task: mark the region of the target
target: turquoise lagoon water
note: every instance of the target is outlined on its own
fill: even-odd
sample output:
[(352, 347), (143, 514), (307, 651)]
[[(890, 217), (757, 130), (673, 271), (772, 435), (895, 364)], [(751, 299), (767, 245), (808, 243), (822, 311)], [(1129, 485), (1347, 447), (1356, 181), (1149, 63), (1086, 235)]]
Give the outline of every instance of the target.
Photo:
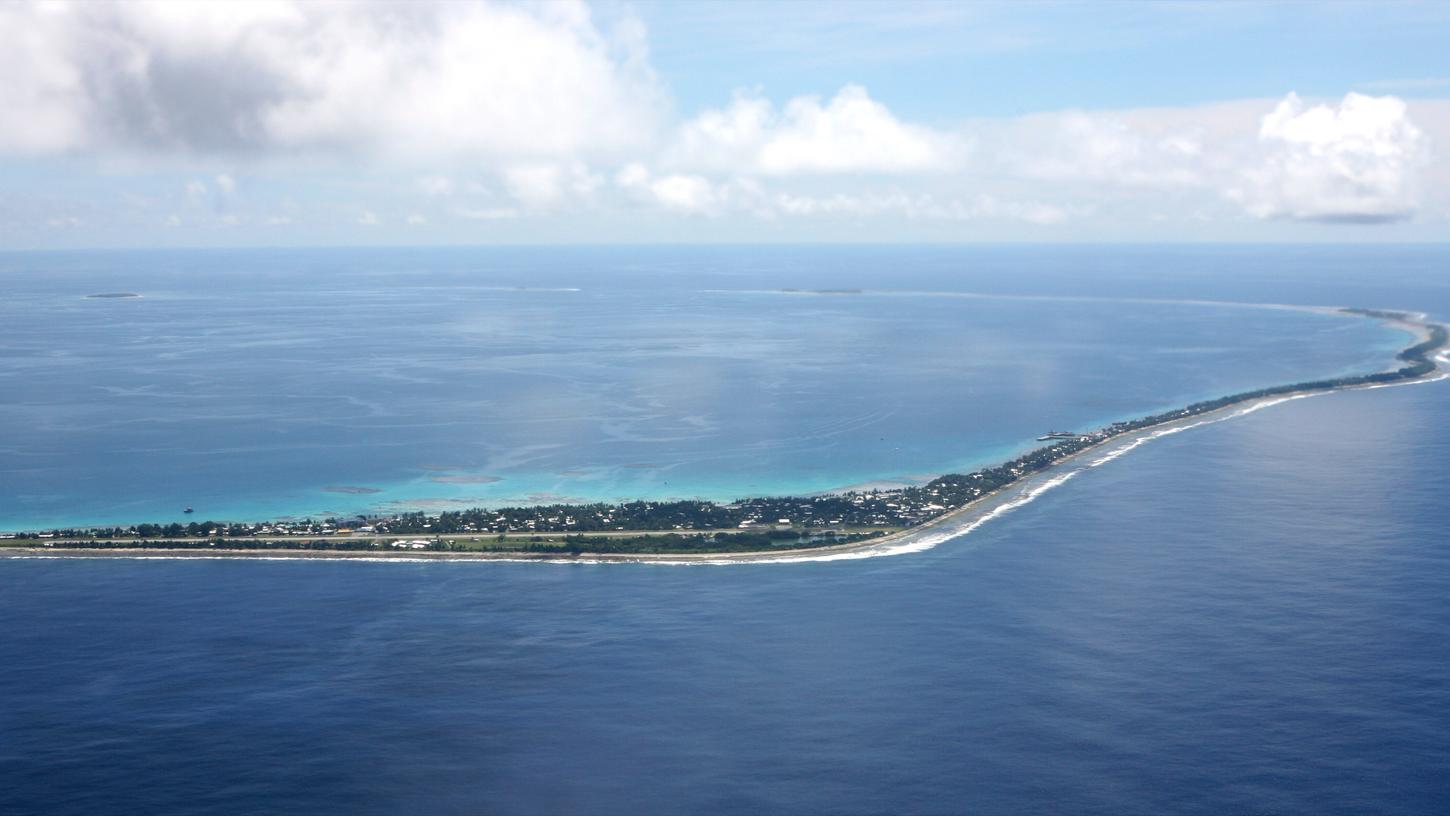
[[(811, 493), (859, 485), (916, 481), (1010, 458), (1048, 430), (1085, 428), (1238, 390), (1381, 369), (1405, 336), (1367, 321), (1300, 312), (1147, 299), (1206, 297), (1204, 292), (1158, 292), (1133, 276), (1177, 274), (1149, 260), (1130, 275), (1090, 268), (1103, 258), (1063, 251), (801, 248), (369, 250), (45, 254), (0, 256), (0, 317), (10, 329), (0, 344), (0, 529), (174, 520), (190, 505), (201, 519), (246, 520), (545, 502)], [(1295, 291), (1295, 300), (1336, 303)], [(115, 291), (139, 298), (88, 298)]]

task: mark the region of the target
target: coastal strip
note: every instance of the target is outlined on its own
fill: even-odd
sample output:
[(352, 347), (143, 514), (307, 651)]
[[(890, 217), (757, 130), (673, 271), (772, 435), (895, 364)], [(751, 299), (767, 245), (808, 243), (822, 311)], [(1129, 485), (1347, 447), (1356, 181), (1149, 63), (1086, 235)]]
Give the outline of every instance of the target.
[[(206, 536), (171, 535), (148, 540), (102, 538), (98, 532), (68, 531), (22, 534), (0, 542), (0, 557), (291, 558), (409, 561), (466, 560), (683, 564), (765, 563), (853, 559), (920, 551), (969, 532), (1091, 468), (1106, 463), (1155, 438), (1242, 415), (1282, 402), (1343, 390), (1382, 387), (1443, 379), (1450, 360), (1446, 327), (1420, 314), (1371, 309), (1299, 308), (1375, 319), (1412, 334), (1415, 342), (1395, 355), (1396, 368), (1373, 374), (1291, 384), (1235, 394), (1079, 434), (1049, 434), (1054, 442), (1001, 465), (968, 474), (948, 474), (919, 487), (829, 497), (753, 499), (725, 506), (707, 502), (635, 502), (609, 511), (609, 521), (625, 521), (627, 507), (644, 514), (650, 526), (619, 526), (587, 535), (567, 532), (541, 546), (543, 530), (474, 534), (433, 531), (428, 537), (392, 540), (398, 534), (445, 524), (444, 518), (410, 514), (380, 534), (347, 539), (298, 537), (238, 540), (208, 527)], [(723, 527), (717, 522), (739, 518), (741, 512), (770, 515), (790, 509), (827, 512), (806, 522), (807, 536), (795, 531), (789, 518), (763, 531), (744, 530), (748, 522)], [(658, 512), (678, 512), (681, 505), (707, 513), (714, 526), (662, 526)], [(569, 505), (542, 509), (567, 517)], [(886, 525), (859, 524), (863, 520), (888, 520)], [(465, 515), (452, 513), (455, 525)], [(853, 512), (853, 524), (841, 524)]]

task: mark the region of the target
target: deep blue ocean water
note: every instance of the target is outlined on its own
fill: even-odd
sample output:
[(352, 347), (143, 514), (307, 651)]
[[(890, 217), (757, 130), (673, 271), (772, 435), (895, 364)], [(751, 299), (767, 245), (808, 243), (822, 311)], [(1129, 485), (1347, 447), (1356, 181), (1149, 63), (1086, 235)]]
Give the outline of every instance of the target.
[[(1450, 475), (1450, 382), (1306, 398), (1157, 440), (1074, 479), (969, 534), (922, 553), (857, 561), (735, 566), (329, 563), (290, 561), (0, 561), (0, 813), (1197, 813), (1434, 814), (1450, 806)], [(650, 258), (602, 252), (621, 268), (669, 260), (696, 278), (655, 289), (773, 288), (770, 269), (813, 264), (810, 279), (848, 288), (885, 274), (902, 289), (937, 292), (952, 268), (976, 268), (965, 290), (1018, 294), (1219, 299), (1398, 306), (1450, 315), (1450, 250), (1420, 248), (650, 250)], [(1302, 315), (1182, 308), (1211, 339), (1227, 320), (1246, 336), (1174, 353), (1192, 373), (1137, 374), (1152, 362), (1050, 352), (1096, 370), (1047, 395), (1101, 403), (1062, 408), (1070, 419), (1140, 412), (1155, 405), (1155, 381), (1178, 397), (1251, 378), (1372, 366), (1378, 347), (1399, 337), (1339, 328), (1315, 336), (1321, 351), (1304, 350), (1278, 328)], [(1132, 324), (1146, 346), (1168, 334), (1145, 313)], [(1255, 355), (1231, 351), (1277, 335), (1288, 346)], [(1144, 396), (1135, 406), (1101, 394), (1115, 383)], [(999, 446), (1016, 444), (1011, 432), (972, 431)], [(1080, 338), (1102, 317), (1074, 311)], [(979, 412), (969, 415), (989, 426), (1015, 411)], [(830, 437), (850, 448), (859, 430)], [(66, 263), (119, 264), (78, 255)], [(1042, 410), (1015, 389), (1023, 411)]]

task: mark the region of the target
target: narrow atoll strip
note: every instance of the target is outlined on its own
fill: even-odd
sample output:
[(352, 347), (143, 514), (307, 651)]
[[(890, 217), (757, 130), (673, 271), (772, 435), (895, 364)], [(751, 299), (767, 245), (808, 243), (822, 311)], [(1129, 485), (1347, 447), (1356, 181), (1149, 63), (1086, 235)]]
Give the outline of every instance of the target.
[(993, 468), (938, 477), (924, 485), (819, 496), (751, 498), (728, 504), (703, 501), (632, 502), (620, 504), (554, 505), (394, 515), (345, 526), (341, 520), (231, 524), (214, 522), (10, 533), (0, 537), (0, 557), (239, 557), (392, 560), (521, 560), (576, 563), (737, 564), (857, 559), (921, 551), (974, 530), (990, 520), (1023, 505), (1090, 468), (1100, 466), (1158, 437), (1239, 416), (1286, 401), (1348, 389), (1377, 388), (1443, 379), (1450, 359), (1446, 326), (1430, 322), (1423, 314), (1374, 309), (1275, 306), (1375, 319), (1411, 333), (1416, 342), (1395, 355), (1396, 367), (1379, 373), (1295, 383), (1234, 394), (1086, 432), (1054, 432), (1042, 437), (1050, 443)]

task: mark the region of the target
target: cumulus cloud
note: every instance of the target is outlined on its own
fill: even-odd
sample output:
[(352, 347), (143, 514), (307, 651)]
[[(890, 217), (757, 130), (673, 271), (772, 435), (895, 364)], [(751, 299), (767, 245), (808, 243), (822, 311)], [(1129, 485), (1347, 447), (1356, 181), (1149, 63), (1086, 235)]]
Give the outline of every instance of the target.
[(813, 95), (792, 99), (778, 111), (766, 98), (740, 92), (726, 108), (708, 110), (682, 125), (666, 155), (666, 162), (674, 167), (702, 170), (725, 170), (774, 176), (841, 173), (916, 173), (946, 169), (954, 164), (961, 146), (953, 136), (901, 121), (859, 85), (846, 85), (828, 103)]
[(6, 3), (0, 10), (0, 151), (27, 154), (95, 151), (225, 153), (345, 151), (415, 156), (460, 155), (510, 159), (606, 156), (638, 149), (651, 140), (661, 100), (637, 23), (602, 31), (581, 2), (526, 5), (485, 3), (329, 4), (281, 0), (267, 3)]
[(1002, 124), (979, 124), (989, 145), (987, 159), (1023, 177), (1054, 181), (1106, 183), (1138, 187), (1172, 187), (1198, 184), (1204, 182), (1204, 135), (1189, 121), (1165, 123), (1134, 113), (1068, 111), (1027, 116)]
[(1262, 162), (1245, 170), (1243, 184), (1230, 189), (1229, 195), (1257, 217), (1318, 221), (1372, 223), (1405, 219), (1413, 214), (1419, 199), (1418, 175), (1428, 156), (1427, 140), (1421, 130), (1409, 119), (1406, 103), (1395, 97), (1373, 97), (1350, 92), (1335, 108), (1324, 104), (1310, 106), (1292, 93), (1261, 120), (1257, 139), (1265, 155)]
[(1033, 201), (1006, 201), (985, 193), (966, 198), (939, 199), (929, 194), (913, 195), (897, 191), (889, 193), (870, 195), (837, 194), (829, 196), (778, 195), (774, 201), (780, 213), (800, 216), (833, 215), (871, 216), (887, 213), (900, 215), (910, 219), (960, 221), (990, 219), (1020, 221), (1041, 225), (1057, 224), (1078, 213), (1074, 210)]
[(535, 209), (543, 209), (555, 207), (567, 201), (590, 201), (604, 179), (580, 162), (567, 163), (530, 163), (506, 167), (501, 173), (502, 179), (509, 194), (522, 204)]
[[(267, 224), (281, 202), (263, 197), (307, 190), (301, 201), (336, 196), (326, 210), (381, 229), (649, 209), (686, 216), (962, 222), (995, 220), (1049, 226), (1094, 213), (1143, 222), (1192, 218), (1373, 222), (1446, 217), (1450, 164), (1430, 160), (1430, 138), (1450, 135), (1450, 102), (1350, 94), (1340, 101), (1244, 100), (1185, 107), (1050, 112), (937, 126), (910, 121), (858, 84), (785, 100), (745, 90), (696, 115), (665, 121), (671, 105), (650, 65), (644, 28), (620, 6), (468, 0), (396, 4), (283, 0), (241, 3), (84, 2), (0, 2), (0, 160), (40, 156), (93, 157), (116, 178), (166, 172), (167, 200), (150, 205), (154, 224), (175, 210), (189, 225), (233, 217), (246, 224)], [(364, 210), (337, 173), (293, 174), (295, 167), (373, 174), (366, 187), (388, 186), (400, 199), (379, 216)], [(273, 165), (258, 158), (336, 158), (336, 165)], [(303, 225), (317, 219), (295, 206), (279, 208)], [(52, 210), (36, 210), (31, 223), (44, 226)], [(969, 99), (947, 115), (970, 113)]]
[(493, 208), (459, 208), (452, 211), (453, 215), (464, 220), (483, 221), (506, 220), (517, 218), (520, 214), (515, 208), (497, 207)]
[(685, 174), (670, 174), (655, 176), (641, 164), (635, 163), (626, 166), (616, 174), (615, 181), (617, 186), (631, 193), (637, 198), (672, 211), (695, 214), (713, 214), (718, 212), (726, 197), (716, 184), (702, 176)]
[(1047, 225), (1060, 223), (1081, 211), (1032, 201), (1007, 201), (985, 193), (967, 197), (944, 197), (898, 190), (872, 193), (811, 193), (773, 192), (753, 180), (738, 178), (716, 183), (703, 176), (674, 173), (655, 175), (641, 165), (633, 164), (620, 171), (614, 180), (619, 187), (634, 194), (636, 199), (665, 210), (698, 215), (718, 216), (730, 213), (743, 213), (766, 219), (797, 217), (844, 217), (861, 218), (888, 215), (914, 220), (961, 221), (1000, 219)]
[(659, 202), (668, 208), (684, 212), (706, 212), (713, 209), (716, 197), (714, 189), (710, 182), (702, 177), (677, 174), (673, 174), (654, 180), (650, 185), (651, 192)]
[(1226, 199), (1256, 218), (1335, 222), (1383, 222), (1403, 219), (1415, 212), (1426, 175), (1429, 139), (1410, 118), (1407, 103), (1395, 97), (1373, 97), (1352, 93), (1336, 104), (1308, 104), (1292, 93), (1280, 101), (1250, 100), (1191, 107), (1089, 112), (1073, 111), (1035, 114), (1010, 120), (971, 123), (978, 161), (970, 169), (1095, 191), (1100, 195), (1133, 195), (1144, 201), (1196, 195)]
[(779, 108), (757, 93), (737, 92), (728, 107), (706, 111), (678, 126), (654, 162), (628, 163), (614, 175), (615, 186), (640, 203), (677, 213), (714, 216), (738, 212), (768, 219), (797, 215), (838, 215), (893, 212), (915, 217), (930, 209), (925, 206), (910, 208), (880, 203), (895, 200), (890, 196), (825, 196), (768, 191), (762, 179), (774, 187), (800, 180), (871, 175), (918, 176), (957, 169), (965, 146), (961, 136), (902, 121), (862, 87), (848, 84), (826, 102), (816, 95), (793, 98)]

